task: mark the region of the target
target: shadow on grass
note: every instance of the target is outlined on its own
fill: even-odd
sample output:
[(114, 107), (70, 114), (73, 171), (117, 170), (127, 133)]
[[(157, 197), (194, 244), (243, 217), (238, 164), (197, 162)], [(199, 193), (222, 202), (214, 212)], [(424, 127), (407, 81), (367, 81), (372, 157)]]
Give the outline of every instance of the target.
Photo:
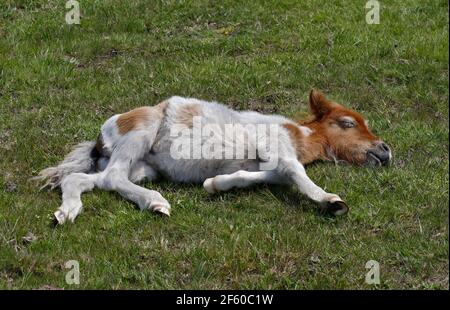
[(308, 199), (306, 196), (296, 191), (290, 186), (274, 185), (269, 187), (269, 190), (274, 197), (284, 205), (292, 209), (298, 210), (302, 212), (314, 213), (315, 215), (327, 218), (335, 218), (336, 216), (331, 213), (328, 209), (321, 207), (317, 204)]
[[(207, 204), (212, 202), (223, 201), (223, 199), (226, 195), (227, 200), (230, 205), (238, 203), (242, 195), (256, 195), (262, 191), (266, 190), (275, 199), (283, 204), (283, 206), (299, 212), (312, 212), (319, 216), (334, 218), (335, 216), (331, 214), (325, 209), (321, 208), (315, 203), (311, 201), (305, 196), (297, 191), (294, 190), (292, 186), (286, 185), (275, 185), (260, 184), (246, 188), (236, 188), (229, 191), (210, 195), (205, 192), (206, 196), (201, 196), (200, 198), (201, 202)], [(177, 190), (188, 191), (194, 191), (203, 190), (201, 185), (193, 183), (175, 183), (165, 180), (157, 183), (158, 187), (167, 188), (172, 188), (176, 187)]]
[[(292, 186), (286, 185), (275, 185), (259, 184), (246, 188), (236, 188), (229, 191), (211, 195), (206, 193), (198, 195), (198, 198), (201, 203), (205, 204), (223, 201), (225, 196), (229, 205), (238, 204), (243, 195), (261, 195), (262, 192), (266, 192), (285, 207), (297, 212), (306, 213), (313, 213), (317, 216), (328, 218), (336, 217), (324, 208), (322, 208), (297, 191)], [(194, 194), (204, 191), (201, 184), (191, 183), (176, 183), (166, 180), (162, 180), (157, 182), (146, 182), (139, 184), (147, 189), (176, 192), (180, 191), (185, 192), (194, 192)], [(125, 199), (117, 192), (112, 191), (107, 193), (112, 196), (118, 202)], [(100, 195), (106, 191), (96, 188), (89, 194), (94, 195)], [(159, 218), (164, 217), (159, 212), (148, 212), (152, 217)], [(55, 228), (59, 226), (55, 218), (50, 221), (50, 227)], [(98, 213), (97, 208), (91, 207), (89, 212)], [(136, 210), (140, 210), (137, 204), (131, 203)], [(61, 197), (61, 191), (59, 188), (56, 190)]]

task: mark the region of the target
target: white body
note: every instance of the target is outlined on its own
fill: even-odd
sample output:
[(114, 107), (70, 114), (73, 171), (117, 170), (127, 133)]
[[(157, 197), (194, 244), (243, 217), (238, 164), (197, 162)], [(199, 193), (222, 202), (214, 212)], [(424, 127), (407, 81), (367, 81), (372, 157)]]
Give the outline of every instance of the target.
[[(333, 213), (340, 214), (347, 212), (347, 208), (338, 195), (327, 193), (309, 179), (302, 164), (298, 161), (296, 152), (288, 132), (282, 125), (287, 123), (296, 125), (306, 137), (310, 133), (310, 129), (299, 125), (282, 116), (274, 115), (265, 115), (251, 111), (238, 112), (218, 103), (208, 102), (190, 98), (173, 97), (164, 102), (164, 112), (162, 117), (156, 113), (152, 117), (151, 107), (148, 121), (125, 134), (120, 133), (117, 122), (120, 115), (116, 115), (107, 120), (101, 130), (103, 145), (102, 155), (97, 164), (97, 171), (91, 174), (78, 172), (69, 174), (62, 179), (61, 186), (63, 194), (63, 203), (55, 214), (58, 223), (62, 223), (68, 219), (72, 221), (82, 210), (81, 194), (96, 186), (102, 189), (116, 191), (126, 198), (134, 202), (142, 209), (148, 209), (168, 215), (170, 214), (170, 204), (160, 193), (134, 184), (145, 179), (153, 182), (159, 175), (175, 182), (188, 182), (203, 183), (204, 188), (210, 193), (229, 190), (234, 187), (245, 187), (258, 183), (294, 184), (299, 191), (322, 206), (333, 206), (339, 208)], [(277, 157), (277, 166), (271, 170), (260, 170), (262, 158), (258, 157), (251, 159), (174, 159), (171, 153), (171, 146), (176, 138), (171, 136), (171, 128), (180, 123), (189, 124), (190, 115), (185, 116), (186, 107), (195, 105), (195, 112), (201, 116), (203, 126), (207, 124), (215, 124), (221, 128), (227, 124), (271, 124), (277, 127), (277, 154), (264, 154), (264, 157)], [(224, 141), (232, 141), (232, 137), (225, 136)], [(77, 153), (76, 149), (70, 156), (75, 159)], [(248, 140), (257, 141), (256, 136)], [(252, 135), (251, 131), (246, 133)]]

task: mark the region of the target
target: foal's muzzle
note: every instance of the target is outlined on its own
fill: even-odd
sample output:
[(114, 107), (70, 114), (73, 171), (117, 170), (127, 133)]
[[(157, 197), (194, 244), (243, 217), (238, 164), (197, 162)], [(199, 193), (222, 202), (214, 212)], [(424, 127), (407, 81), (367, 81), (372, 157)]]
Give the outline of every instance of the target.
[(375, 147), (367, 151), (366, 163), (370, 165), (380, 166), (388, 164), (392, 157), (392, 153), (391, 150), (387, 144), (381, 141), (380, 141), (376, 143)]

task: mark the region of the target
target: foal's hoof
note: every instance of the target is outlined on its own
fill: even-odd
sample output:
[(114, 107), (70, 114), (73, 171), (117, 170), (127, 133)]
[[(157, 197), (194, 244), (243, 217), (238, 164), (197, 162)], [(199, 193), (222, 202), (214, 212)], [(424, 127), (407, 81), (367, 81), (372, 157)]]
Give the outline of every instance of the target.
[(54, 226), (61, 225), (65, 222), (67, 217), (65, 213), (63, 211), (59, 210), (58, 210), (54, 213), (53, 224)]
[(215, 187), (214, 180), (214, 178), (209, 178), (205, 180), (203, 184), (204, 189), (210, 194), (215, 194), (217, 191)]
[(329, 201), (326, 206), (326, 211), (331, 214), (335, 216), (340, 216), (346, 214), (349, 210), (349, 208), (346, 203), (341, 200), (334, 200), (330, 201)]
[(153, 206), (152, 207), (152, 211), (153, 211), (164, 216), (170, 217), (170, 210), (167, 206), (163, 205), (155, 205)]

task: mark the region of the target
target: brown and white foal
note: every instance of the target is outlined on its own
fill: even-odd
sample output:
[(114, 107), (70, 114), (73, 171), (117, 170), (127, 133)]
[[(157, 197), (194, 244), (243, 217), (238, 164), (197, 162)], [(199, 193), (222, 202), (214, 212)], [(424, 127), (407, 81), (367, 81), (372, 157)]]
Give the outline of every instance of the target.
[(54, 188), (60, 185), (62, 192), (62, 205), (55, 213), (55, 218), (60, 225), (67, 220), (73, 221), (82, 209), (81, 194), (96, 187), (106, 190), (116, 191), (139, 206), (141, 210), (147, 209), (166, 215), (170, 215), (170, 204), (159, 192), (135, 185), (145, 179), (153, 182), (159, 175), (175, 182), (187, 182), (202, 183), (206, 191), (212, 193), (250, 186), (257, 183), (292, 184), (302, 193), (334, 215), (345, 214), (349, 209), (338, 195), (326, 192), (310, 180), (303, 166), (317, 160), (340, 160), (360, 165), (386, 165), (392, 157), (389, 147), (371, 132), (365, 119), (358, 113), (329, 100), (321, 92), (311, 91), (309, 101), (312, 114), (311, 120), (298, 123), (278, 115), (265, 115), (250, 111), (237, 112), (221, 104), (191, 98), (173, 97), (154, 106), (138, 108), (126, 113), (113, 116), (105, 122), (96, 141), (80, 143), (58, 166), (45, 169), (34, 179), (47, 180), (45, 185)]

